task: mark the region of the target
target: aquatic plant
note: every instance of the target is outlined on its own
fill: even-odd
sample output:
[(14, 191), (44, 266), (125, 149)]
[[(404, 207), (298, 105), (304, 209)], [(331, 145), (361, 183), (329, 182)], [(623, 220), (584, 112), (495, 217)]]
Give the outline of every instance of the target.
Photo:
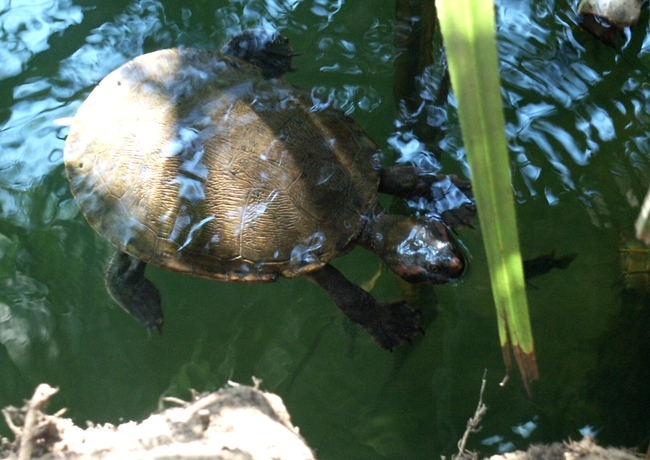
[(495, 34), (494, 5), (492, 1), (480, 0), (437, 0), (436, 5), (448, 63), (451, 82), (457, 105), (463, 140), (470, 166), (473, 186), (488, 263), (494, 300), (497, 312), (500, 341), (508, 374), (512, 367), (511, 352), (517, 361), (526, 390), (530, 394), (529, 382), (539, 377), (528, 310), (509, 165), (510, 161), (506, 143)]

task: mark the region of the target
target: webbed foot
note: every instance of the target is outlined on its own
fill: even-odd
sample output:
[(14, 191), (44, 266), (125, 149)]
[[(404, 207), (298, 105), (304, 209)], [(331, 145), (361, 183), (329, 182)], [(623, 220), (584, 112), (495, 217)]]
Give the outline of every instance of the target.
[(330, 265), (326, 265), (319, 270), (308, 274), (307, 278), (316, 283), (328, 292), (335, 303), (347, 318), (363, 327), (380, 347), (389, 350), (405, 342), (422, 331), (418, 324), (419, 313), (408, 307), (404, 301), (392, 302), (377, 302), (373, 296), (345, 278), (337, 269)]
[(412, 309), (403, 301), (395, 302), (377, 302), (377, 314), (370, 323), (361, 324), (377, 344), (384, 349), (391, 350), (395, 347), (402, 344), (423, 331), (418, 322), (420, 314)]
[(300, 53), (294, 53), (288, 42), (287, 38), (278, 33), (261, 29), (250, 29), (242, 32), (231, 38), (222, 48), (222, 52), (243, 60), (260, 68), (265, 78), (282, 78), (285, 73), (295, 71), (292, 67), (292, 58)]

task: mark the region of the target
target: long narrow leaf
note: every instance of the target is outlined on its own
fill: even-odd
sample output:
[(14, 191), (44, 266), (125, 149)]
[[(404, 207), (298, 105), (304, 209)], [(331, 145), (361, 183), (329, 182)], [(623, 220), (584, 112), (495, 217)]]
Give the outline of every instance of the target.
[(521, 256), (519, 246), (504, 124), (495, 36), (494, 5), (491, 0), (438, 0), (436, 4), (445, 46), (452, 86), (457, 103), (464, 143), (470, 165), (473, 186), (489, 267), (493, 294), (497, 311), (500, 340), (508, 373), (511, 369), (511, 346), (526, 388), (530, 394), (529, 381), (539, 378), (528, 312)]

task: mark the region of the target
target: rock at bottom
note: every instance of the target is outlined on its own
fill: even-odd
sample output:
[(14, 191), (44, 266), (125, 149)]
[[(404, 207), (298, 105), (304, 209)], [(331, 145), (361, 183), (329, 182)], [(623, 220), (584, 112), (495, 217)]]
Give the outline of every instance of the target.
[(44, 414), (41, 410), (47, 403), (33, 404), (36, 397), (22, 409), (8, 408), (2, 411), (17, 439), (0, 457), (11, 459), (27, 458), (40, 456), (49, 459), (79, 459), (83, 458), (128, 460), (137, 458), (160, 459), (269, 460), (308, 460), (316, 458), (291, 422), (289, 415), (280, 397), (251, 387), (237, 385), (209, 394), (197, 396), (194, 401), (152, 415), (141, 423), (129, 422), (115, 427), (109, 424), (82, 429), (74, 425), (70, 419)]

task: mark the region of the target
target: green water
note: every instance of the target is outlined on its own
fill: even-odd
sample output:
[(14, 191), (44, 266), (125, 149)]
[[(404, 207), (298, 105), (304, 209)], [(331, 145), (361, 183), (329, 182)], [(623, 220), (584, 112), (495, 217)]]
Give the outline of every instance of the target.
[[(551, 252), (579, 254), (569, 269), (534, 278), (528, 291), (541, 376), (529, 400), (515, 372), (506, 387), (498, 386), (504, 374), (480, 231), (465, 228), (458, 233), (471, 258), (471, 270), (460, 283), (435, 288), (435, 295), (428, 289), (403, 291), (396, 277), (384, 270), (372, 293), (382, 300), (407, 295), (422, 311), (427, 334), (391, 353), (379, 349), (362, 330), (347, 323), (324, 291), (304, 280), (280, 281), (271, 285), (233, 285), (203, 281), (149, 267), (148, 276), (162, 291), (166, 327), (162, 337), (151, 337), (111, 301), (103, 286), (102, 269), (112, 249), (89, 228), (71, 196), (61, 161), (66, 130), (52, 122), (72, 115), (95, 84), (110, 71), (142, 52), (180, 45), (215, 49), (243, 27), (278, 28), (301, 53), (289, 80), (331, 97), (355, 118), (380, 145), (388, 161), (404, 155), (430, 169), (432, 157), (396, 129), (397, 107), (393, 100), (394, 4), (383, 0), (362, 0), (138, 2), (0, 1), (0, 202), (0, 406), (20, 404), (41, 381), (61, 387), (51, 409), (65, 407), (78, 424), (142, 419), (156, 408), (161, 395), (189, 396), (189, 389), (216, 390), (231, 380), (248, 384), (254, 375), (283, 398), (297, 426), (321, 459), (427, 459), (452, 453), (477, 402), (483, 368), (489, 371), (484, 399), (489, 408), (482, 431), (471, 438), (469, 447), (491, 455), (499, 446), (480, 442), (496, 435), (520, 448), (530, 443), (580, 437), (578, 429), (592, 424), (603, 442), (647, 448), (650, 432), (650, 306), (643, 289), (623, 289), (618, 250), (632, 234), (633, 223), (650, 180), (649, 147), (647, 11), (622, 52), (598, 43), (574, 25), (571, 2), (499, 1), (498, 16), (505, 107), (524, 257)], [(467, 176), (452, 99), (444, 114), (441, 170)], [(368, 282), (380, 268), (379, 259), (361, 249), (335, 262), (353, 282)], [(511, 429), (531, 420), (538, 426), (527, 439)], [(435, 92), (436, 74), (424, 87)], [(401, 152), (391, 148), (403, 139)]]

